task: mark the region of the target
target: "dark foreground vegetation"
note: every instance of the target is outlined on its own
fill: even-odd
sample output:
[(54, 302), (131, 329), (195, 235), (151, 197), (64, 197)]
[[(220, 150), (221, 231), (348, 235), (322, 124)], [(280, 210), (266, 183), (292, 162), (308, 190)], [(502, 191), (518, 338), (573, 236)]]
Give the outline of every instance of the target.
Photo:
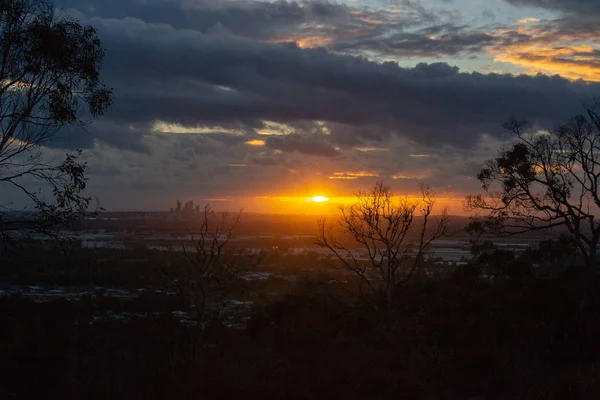
[[(232, 398), (237, 397), (303, 399), (357, 398), (462, 399), (595, 399), (600, 397), (600, 315), (595, 296), (584, 295), (578, 279), (515, 280), (510, 278), (501, 283), (490, 284), (461, 268), (452, 275), (443, 279), (413, 282), (396, 291), (392, 308), (370, 294), (359, 300), (323, 275), (306, 276), (292, 284), (274, 279), (234, 284), (235, 298), (244, 294), (254, 300), (246, 329), (229, 328), (216, 318), (199, 325), (184, 325), (169, 311), (185, 311), (188, 303), (177, 295), (151, 292), (124, 298), (90, 295), (76, 299), (61, 297), (41, 299), (19, 295), (0, 296), (0, 398), (101, 398)], [(115, 279), (128, 274), (155, 277), (154, 267), (127, 266), (121, 261), (121, 269), (110, 270)], [(147, 314), (127, 321), (97, 318), (110, 313)], [(66, 279), (84, 280), (77, 272), (61, 272), (54, 277), (55, 285)], [(105, 265), (86, 270), (90, 279), (103, 279), (96, 272)], [(256, 292), (278, 294), (261, 300)], [(299, 266), (316, 260), (296, 260)], [(27, 278), (13, 275), (3, 281)], [(46, 281), (52, 276), (52, 271), (45, 271)], [(22, 263), (23, 274), (29, 269)]]

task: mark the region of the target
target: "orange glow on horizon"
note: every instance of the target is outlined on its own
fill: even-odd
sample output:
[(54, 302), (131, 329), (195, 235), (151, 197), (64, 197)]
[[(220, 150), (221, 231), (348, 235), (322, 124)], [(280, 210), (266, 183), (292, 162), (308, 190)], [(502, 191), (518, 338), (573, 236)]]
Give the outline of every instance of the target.
[[(323, 196), (304, 197), (298, 196), (249, 196), (247, 197), (233, 197), (213, 199), (201, 199), (200, 204), (209, 203), (216, 210), (234, 210), (242, 208), (246, 212), (254, 213), (277, 214), (314, 215), (339, 215), (340, 211), (340, 207), (344, 207), (356, 203), (357, 199), (356, 196), (331, 196), (327, 197)], [(456, 194), (455, 195), (437, 196), (434, 214), (439, 214), (446, 206), (451, 215), (469, 215), (463, 208), (463, 196)], [(419, 201), (420, 197), (416, 194), (407, 194), (409, 200)]]

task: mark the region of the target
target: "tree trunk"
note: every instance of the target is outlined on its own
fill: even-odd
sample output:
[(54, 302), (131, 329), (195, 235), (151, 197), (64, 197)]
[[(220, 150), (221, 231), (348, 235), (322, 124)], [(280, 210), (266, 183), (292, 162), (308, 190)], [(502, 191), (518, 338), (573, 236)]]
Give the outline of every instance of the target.
[(395, 286), (393, 282), (388, 282), (386, 286), (386, 300), (388, 308), (389, 309), (393, 308), (392, 307), (394, 296), (394, 286)]
[(429, 281), (429, 277), (426, 272), (422, 262), (421, 263), (420, 261), (416, 263), (415, 270), (413, 273), (413, 281), (418, 284), (421, 283)]
[(596, 300), (598, 296), (598, 267), (596, 251), (597, 247), (596, 242), (589, 246), (589, 254), (586, 260), (586, 267), (582, 277), (582, 285), (584, 292), (584, 307), (589, 308), (595, 307), (597, 301)]
[(597, 275), (597, 267), (598, 269), (597, 260), (597, 243), (594, 243), (590, 246), (588, 259), (586, 261), (586, 266), (590, 274)]

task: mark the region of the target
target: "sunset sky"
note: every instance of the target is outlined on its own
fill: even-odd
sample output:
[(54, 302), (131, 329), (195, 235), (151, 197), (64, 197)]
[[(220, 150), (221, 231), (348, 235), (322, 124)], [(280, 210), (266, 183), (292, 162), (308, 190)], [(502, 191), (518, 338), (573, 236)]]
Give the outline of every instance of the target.
[[(415, 193), (420, 183), (429, 183), (454, 213), (461, 213), (461, 198), (480, 189), (475, 177), (483, 161), (495, 154), (510, 138), (500, 126), (511, 114), (550, 127), (581, 111), (600, 91), (600, 0), (420, 0), (269, 1), (231, 0), (58, 0), (57, 5), (75, 18), (96, 27), (107, 53), (102, 72), (106, 83), (114, 88), (115, 102), (107, 115), (89, 126), (55, 141), (48, 153), (60, 156), (66, 148), (82, 148), (89, 166), (89, 189), (108, 210), (168, 210), (178, 198), (233, 209), (243, 206), (247, 211), (309, 213), (326, 212), (336, 198), (344, 198), (383, 179), (398, 193)], [(329, 197), (332, 201), (318, 204), (308, 199), (316, 195)]]

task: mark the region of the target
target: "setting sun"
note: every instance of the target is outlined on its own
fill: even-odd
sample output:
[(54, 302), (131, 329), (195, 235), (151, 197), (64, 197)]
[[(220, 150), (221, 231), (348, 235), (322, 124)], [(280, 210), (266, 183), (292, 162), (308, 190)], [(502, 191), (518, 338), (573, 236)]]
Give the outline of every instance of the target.
[(327, 202), (329, 199), (327, 197), (321, 196), (315, 196), (310, 199), (314, 202), (320, 203), (325, 202)]

